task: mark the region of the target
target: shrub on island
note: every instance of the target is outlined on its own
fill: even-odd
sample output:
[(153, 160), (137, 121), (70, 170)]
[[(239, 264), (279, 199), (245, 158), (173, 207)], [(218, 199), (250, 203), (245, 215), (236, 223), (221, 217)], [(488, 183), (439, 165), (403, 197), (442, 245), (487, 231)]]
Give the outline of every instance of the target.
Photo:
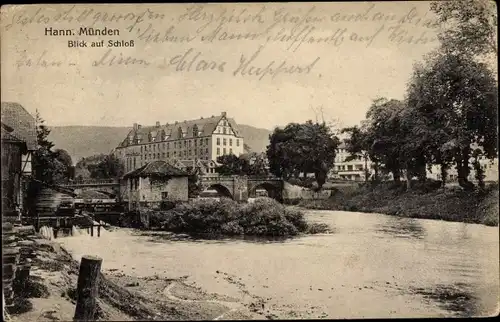
[(272, 236), (293, 236), (303, 233), (323, 233), (328, 232), (328, 225), (308, 224), (304, 217), (304, 213), (298, 210), (288, 208), (271, 198), (258, 198), (252, 203), (238, 203), (230, 199), (222, 198), (221, 200), (209, 199), (195, 199), (187, 203), (178, 204), (175, 208), (167, 211), (158, 211), (148, 210), (151, 227), (158, 227), (164, 230), (179, 233), (225, 235)]

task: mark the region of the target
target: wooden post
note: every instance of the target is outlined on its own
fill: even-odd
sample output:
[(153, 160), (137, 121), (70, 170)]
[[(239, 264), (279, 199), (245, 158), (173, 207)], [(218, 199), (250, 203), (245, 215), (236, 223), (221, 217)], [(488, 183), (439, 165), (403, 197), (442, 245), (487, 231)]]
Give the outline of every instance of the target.
[(94, 234), (94, 225), (92, 224), (90, 228), (91, 230), (91, 235), (93, 238)]
[(97, 228), (97, 233), (99, 238), (100, 236), (100, 232), (101, 228), (100, 230), (101, 226), (102, 225), (98, 225)]
[(96, 300), (98, 293), (99, 276), (102, 262), (102, 258), (86, 255), (82, 257), (79, 272), (77, 290), (77, 302), (73, 321), (93, 321), (96, 308)]

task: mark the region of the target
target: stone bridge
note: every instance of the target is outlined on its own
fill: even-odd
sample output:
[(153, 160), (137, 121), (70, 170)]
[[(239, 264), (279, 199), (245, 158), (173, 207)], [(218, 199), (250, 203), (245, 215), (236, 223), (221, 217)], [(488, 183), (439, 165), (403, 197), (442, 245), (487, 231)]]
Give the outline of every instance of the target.
[(219, 194), (233, 199), (237, 201), (246, 201), (250, 198), (256, 198), (256, 189), (263, 189), (267, 191), (269, 197), (273, 198), (281, 202), (283, 201), (283, 196), (284, 184), (283, 180), (275, 177), (245, 176), (203, 176), (201, 179), (201, 184), (204, 191), (208, 189), (215, 189)]
[(80, 180), (69, 182), (71, 183), (63, 184), (61, 186), (72, 189), (76, 194), (80, 194), (85, 191), (93, 191), (100, 192), (106, 194), (110, 196), (120, 196), (120, 181), (113, 179), (83, 179), (85, 180)]

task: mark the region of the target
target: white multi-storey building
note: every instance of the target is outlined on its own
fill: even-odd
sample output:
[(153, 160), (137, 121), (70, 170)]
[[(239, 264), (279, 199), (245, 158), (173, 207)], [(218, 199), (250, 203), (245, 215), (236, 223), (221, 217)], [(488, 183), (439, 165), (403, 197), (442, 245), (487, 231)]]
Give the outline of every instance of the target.
[(199, 167), (206, 173), (215, 173), (216, 158), (223, 155), (232, 154), (238, 156), (244, 152), (244, 143), (235, 121), (224, 112), (220, 115), (180, 122), (167, 123), (162, 125), (157, 121), (155, 126), (145, 126), (135, 123), (126, 137), (114, 152), (122, 161), (125, 167), (125, 173), (134, 170), (152, 161), (163, 160), (179, 167)]

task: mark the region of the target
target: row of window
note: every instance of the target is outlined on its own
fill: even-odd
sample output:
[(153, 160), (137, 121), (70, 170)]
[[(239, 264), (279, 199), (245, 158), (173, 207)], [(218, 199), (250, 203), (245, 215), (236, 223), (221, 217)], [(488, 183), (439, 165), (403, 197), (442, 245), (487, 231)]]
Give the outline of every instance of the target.
[[(179, 148), (190, 148), (193, 146), (203, 146), (203, 144), (208, 147), (209, 143), (209, 139), (208, 138), (202, 139), (204, 138), (197, 140), (196, 139), (192, 140), (186, 140), (177, 142), (177, 141), (173, 142), (173, 147), (174, 149)], [(149, 151), (156, 152), (156, 150), (160, 151), (160, 148), (166, 149), (170, 149), (170, 142), (162, 142), (164, 143), (160, 143), (154, 144), (149, 146), (149, 150), (147, 145), (141, 146), (141, 152), (145, 152)]]
[[(220, 151), (221, 153), (221, 151), (219, 147), (218, 146), (216, 152), (217, 156), (221, 155)], [(222, 149), (223, 153), (221, 154), (226, 155), (227, 150), (225, 149), (227, 148), (224, 148)], [(229, 154), (233, 154), (233, 152), (232, 148), (229, 148)]]
[[(224, 146), (228, 145), (227, 144), (227, 139), (225, 138), (224, 137), (222, 141)], [(220, 138), (217, 138), (216, 140), (216, 144), (219, 145), (221, 145), (221, 141)], [(233, 141), (230, 137), (229, 142), (229, 146), (232, 146), (233, 145)], [(240, 144), (239, 139), (236, 139), (236, 146), (238, 146), (239, 148)]]
[(358, 171), (362, 171), (363, 169), (363, 165), (356, 165), (356, 167), (355, 167), (352, 165), (339, 165), (338, 167), (337, 165), (337, 170), (340, 171), (351, 171), (355, 170)]

